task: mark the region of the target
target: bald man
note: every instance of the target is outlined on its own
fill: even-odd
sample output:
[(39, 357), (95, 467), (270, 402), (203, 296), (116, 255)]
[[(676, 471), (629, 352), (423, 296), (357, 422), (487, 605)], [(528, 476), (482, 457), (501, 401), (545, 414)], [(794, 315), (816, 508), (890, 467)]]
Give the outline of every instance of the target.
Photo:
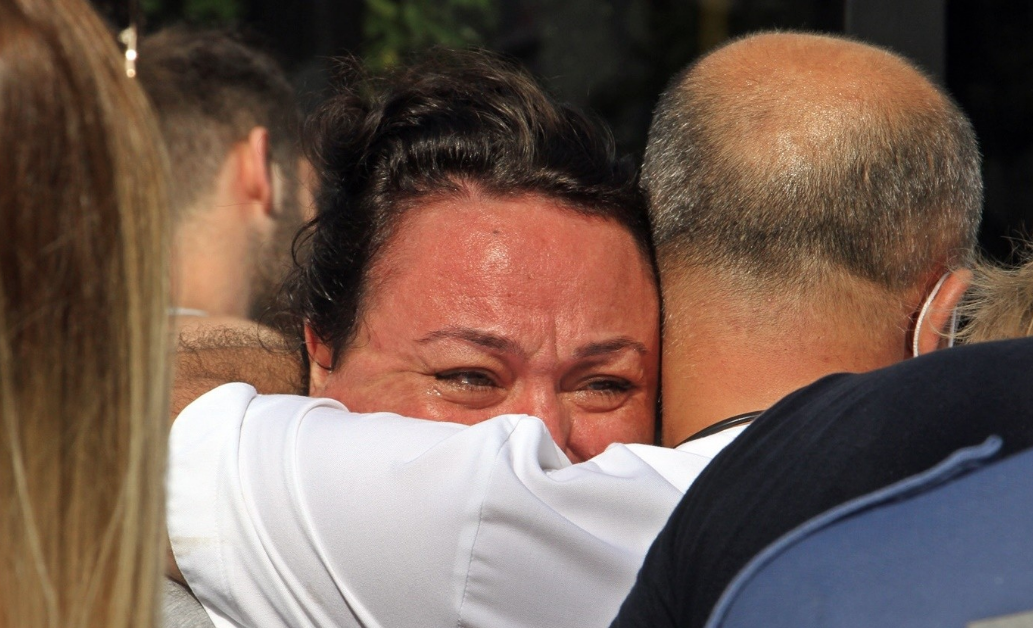
[(945, 345), (952, 311), (969, 282), (970, 272), (964, 269), (972, 254), (983, 200), (978, 151), (970, 123), (948, 97), (907, 61), (886, 51), (841, 38), (795, 33), (768, 33), (739, 39), (705, 56), (673, 81), (657, 106), (645, 156), (643, 178), (653, 214), (665, 309), (663, 356), (663, 442), (669, 447), (727, 418), (763, 410), (788, 393), (832, 372), (872, 370)]
[[(952, 311), (970, 282), (969, 263), (982, 207), (979, 155), (971, 125), (950, 99), (908, 62), (886, 51), (841, 38), (791, 33), (771, 33), (742, 38), (703, 58), (676, 79), (661, 98), (650, 133), (643, 175), (650, 198), (666, 312), (663, 363), (664, 442), (673, 445), (700, 429), (709, 434), (722, 427), (722, 418), (767, 408), (790, 393), (830, 373), (870, 371), (949, 344)], [(850, 479), (872, 490), (927, 468), (916, 464), (907, 472), (885, 472), (907, 456), (861, 465), (882, 438), (893, 451), (925, 448), (924, 432), (861, 403), (880, 392), (879, 386), (822, 397), (823, 383), (869, 381), (830, 378), (789, 398), (814, 402), (779, 405), (721, 455), (684, 499), (659, 536), (611, 628), (702, 627), (732, 576), (779, 534), (860, 493), (817, 478), (840, 462)], [(764, 461), (764, 470), (724, 493), (726, 468), (751, 469)], [(829, 413), (838, 408), (856, 419), (852, 431), (839, 436)], [(812, 453), (826, 464), (809, 465), (807, 444), (836, 442)], [(928, 398), (900, 412), (904, 420), (930, 406)], [(772, 443), (800, 443), (789, 457)], [(819, 510), (799, 496), (817, 494), (824, 500)], [(879, 383), (896, 370), (871, 374)], [(915, 388), (929, 392), (931, 376)], [(803, 486), (786, 485), (786, 478), (809, 483)], [(907, 404), (897, 392), (890, 404)], [(925, 421), (948, 408), (936, 408)]]

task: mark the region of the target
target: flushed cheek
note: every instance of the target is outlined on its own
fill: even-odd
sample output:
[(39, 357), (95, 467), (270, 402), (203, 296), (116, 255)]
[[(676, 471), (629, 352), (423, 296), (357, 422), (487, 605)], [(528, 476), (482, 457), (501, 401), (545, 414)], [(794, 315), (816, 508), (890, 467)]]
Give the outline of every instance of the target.
[(415, 390), (406, 405), (412, 414), (408, 415), (429, 420), (458, 423), (467, 425), (471, 425), (491, 417), (485, 417), (477, 413), (442, 398), (441, 393), (432, 387)]
[(603, 452), (611, 443), (632, 443), (651, 444), (654, 440), (655, 419), (651, 407), (647, 410), (644, 405), (624, 412), (610, 413), (605, 415), (587, 414), (576, 416), (572, 428), (568, 448), (582, 459), (588, 459)]
[(430, 394), (426, 389), (421, 390), (418, 379), (401, 373), (362, 373), (355, 370), (345, 368), (336, 371), (328, 378), (326, 386), (319, 396), (336, 399), (354, 412), (366, 413), (375, 412), (390, 412), (414, 418), (430, 418), (424, 410), (428, 405)]
[(352, 409), (356, 411), (388, 411), (408, 417), (428, 420), (472, 425), (491, 418), (499, 413), (489, 409), (471, 409), (445, 399), (426, 377), (407, 378), (404, 384), (392, 387), (378, 387), (369, 390), (362, 397), (363, 406), (369, 410)]

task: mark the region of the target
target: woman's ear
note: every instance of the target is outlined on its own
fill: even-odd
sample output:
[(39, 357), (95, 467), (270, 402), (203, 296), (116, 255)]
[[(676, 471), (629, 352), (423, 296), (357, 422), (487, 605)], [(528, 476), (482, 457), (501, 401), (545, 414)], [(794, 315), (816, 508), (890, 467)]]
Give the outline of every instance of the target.
[(331, 371), (332, 351), (313, 331), (307, 323), (304, 330), (306, 348), (309, 358), (309, 395), (318, 395), (325, 388), (327, 379)]
[(950, 327), (955, 308), (971, 283), (973, 273), (968, 269), (960, 269), (949, 273), (944, 277), (937, 290), (928, 297), (929, 302), (924, 318), (920, 314), (916, 324), (914, 344), (918, 355), (930, 352), (949, 345)]

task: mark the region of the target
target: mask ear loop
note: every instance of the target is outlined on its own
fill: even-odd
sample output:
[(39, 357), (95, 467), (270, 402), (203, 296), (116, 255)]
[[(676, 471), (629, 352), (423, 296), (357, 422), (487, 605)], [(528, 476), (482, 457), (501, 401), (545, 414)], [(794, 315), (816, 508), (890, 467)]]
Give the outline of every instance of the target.
[(959, 314), (956, 307), (952, 312), (949, 333), (947, 340), (947, 347), (950, 348), (954, 346), (959, 320)]
[[(913, 357), (917, 357), (920, 355), (919, 346), (920, 329), (934, 300), (945, 281), (953, 273), (947, 272), (941, 276), (925, 300), (917, 318), (913, 335), (912, 348)], [(953, 346), (953, 339), (957, 321), (957, 312), (952, 312), (951, 329), (948, 346)]]

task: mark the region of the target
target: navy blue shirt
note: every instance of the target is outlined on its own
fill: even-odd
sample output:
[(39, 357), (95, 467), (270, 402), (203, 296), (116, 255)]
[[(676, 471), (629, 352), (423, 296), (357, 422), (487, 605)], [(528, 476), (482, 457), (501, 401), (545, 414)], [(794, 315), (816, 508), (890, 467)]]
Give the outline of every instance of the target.
[(796, 526), (833, 507), (933, 467), (958, 449), (979, 445), (991, 435), (1001, 436), (1003, 457), (1033, 446), (1033, 338), (957, 348), (938, 352), (869, 373), (832, 375), (789, 396), (764, 413), (708, 466), (685, 495), (649, 551), (636, 582), (610, 628), (702, 627), (726, 586), (754, 555)]

